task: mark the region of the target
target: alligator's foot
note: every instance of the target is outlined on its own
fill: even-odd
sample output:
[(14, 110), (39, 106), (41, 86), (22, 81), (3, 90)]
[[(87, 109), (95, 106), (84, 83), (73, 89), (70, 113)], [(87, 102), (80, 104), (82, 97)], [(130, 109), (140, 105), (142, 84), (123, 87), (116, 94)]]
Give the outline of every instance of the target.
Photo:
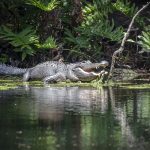
[(108, 72), (104, 70), (103, 70), (99, 73), (99, 77), (102, 77), (108, 74)]
[(104, 82), (106, 81), (108, 76), (108, 72), (104, 70), (103, 69), (100, 73), (100, 81), (101, 79), (102, 83), (106, 83)]

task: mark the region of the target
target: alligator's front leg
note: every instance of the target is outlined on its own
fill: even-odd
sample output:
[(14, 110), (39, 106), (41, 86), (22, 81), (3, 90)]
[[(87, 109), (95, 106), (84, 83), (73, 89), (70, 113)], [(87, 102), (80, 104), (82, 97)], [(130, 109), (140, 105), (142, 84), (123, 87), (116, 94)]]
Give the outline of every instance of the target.
[(66, 79), (65, 75), (61, 73), (57, 73), (54, 75), (46, 77), (43, 79), (44, 83), (52, 82), (65, 81)]

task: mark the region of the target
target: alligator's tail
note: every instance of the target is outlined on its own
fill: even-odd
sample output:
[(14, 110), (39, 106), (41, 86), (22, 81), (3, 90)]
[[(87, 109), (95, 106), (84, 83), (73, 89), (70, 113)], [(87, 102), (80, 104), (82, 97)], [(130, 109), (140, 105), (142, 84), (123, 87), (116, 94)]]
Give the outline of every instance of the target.
[(3, 64), (0, 64), (0, 75), (20, 75), (24, 74), (27, 70), (28, 69), (24, 69), (11, 66)]

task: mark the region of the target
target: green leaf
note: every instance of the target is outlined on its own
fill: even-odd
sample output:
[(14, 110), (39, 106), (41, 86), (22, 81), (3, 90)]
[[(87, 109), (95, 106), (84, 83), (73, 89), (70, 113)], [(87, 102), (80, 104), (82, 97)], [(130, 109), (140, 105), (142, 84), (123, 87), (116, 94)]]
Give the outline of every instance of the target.
[(26, 57), (27, 55), (24, 51), (22, 54), (22, 62)]
[(129, 42), (135, 43), (135, 41), (131, 39), (126, 40)]
[(59, 1), (57, 0), (51, 0), (47, 5), (42, 2), (39, 0), (25, 0), (27, 4), (34, 6), (42, 10), (47, 11), (51, 11), (57, 7), (59, 3)]
[(145, 31), (147, 32), (143, 31), (142, 34), (143, 35), (138, 36), (139, 40), (138, 42), (141, 46), (143, 49), (141, 50), (148, 52), (150, 51), (150, 31)]
[(0, 31), (0, 37), (7, 41), (13, 46), (15, 47), (14, 50), (14, 51), (19, 52), (23, 53), (22, 54), (22, 60), (24, 60), (25, 59), (27, 55), (33, 55), (34, 51), (32, 47), (33, 46), (35, 45), (33, 44), (39, 43), (39, 39), (37, 35), (36, 36), (36, 32), (35, 29), (34, 31), (32, 27), (28, 27), (21, 31), (22, 32), (17, 33), (13, 33), (9, 28), (5, 26), (1, 26)]
[(56, 42), (52, 36), (48, 37), (44, 43), (40, 44), (40, 43), (34, 45), (37, 46), (39, 48), (47, 49), (56, 48), (57, 48)]

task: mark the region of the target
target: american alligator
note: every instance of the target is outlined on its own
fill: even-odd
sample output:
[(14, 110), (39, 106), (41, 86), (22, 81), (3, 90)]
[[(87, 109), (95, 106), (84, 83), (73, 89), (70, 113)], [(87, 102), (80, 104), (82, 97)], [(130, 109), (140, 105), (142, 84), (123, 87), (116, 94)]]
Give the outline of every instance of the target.
[(19, 68), (5, 65), (6, 64), (0, 64), (0, 74), (17, 75), (22, 75), (23, 73), (23, 81), (27, 81), (30, 79), (43, 79), (44, 82), (52, 82), (65, 81), (68, 79), (71, 81), (90, 81), (96, 78), (102, 74), (103, 74), (103, 71), (99, 73), (97, 73), (93, 70), (100, 67), (104, 68), (110, 64), (106, 61), (102, 61), (99, 63), (93, 63), (89, 61), (85, 61), (74, 63), (66, 64), (62, 62), (56, 61), (46, 61), (48, 62), (41, 63), (35, 66), (36, 67), (21, 69), (23, 68)]

